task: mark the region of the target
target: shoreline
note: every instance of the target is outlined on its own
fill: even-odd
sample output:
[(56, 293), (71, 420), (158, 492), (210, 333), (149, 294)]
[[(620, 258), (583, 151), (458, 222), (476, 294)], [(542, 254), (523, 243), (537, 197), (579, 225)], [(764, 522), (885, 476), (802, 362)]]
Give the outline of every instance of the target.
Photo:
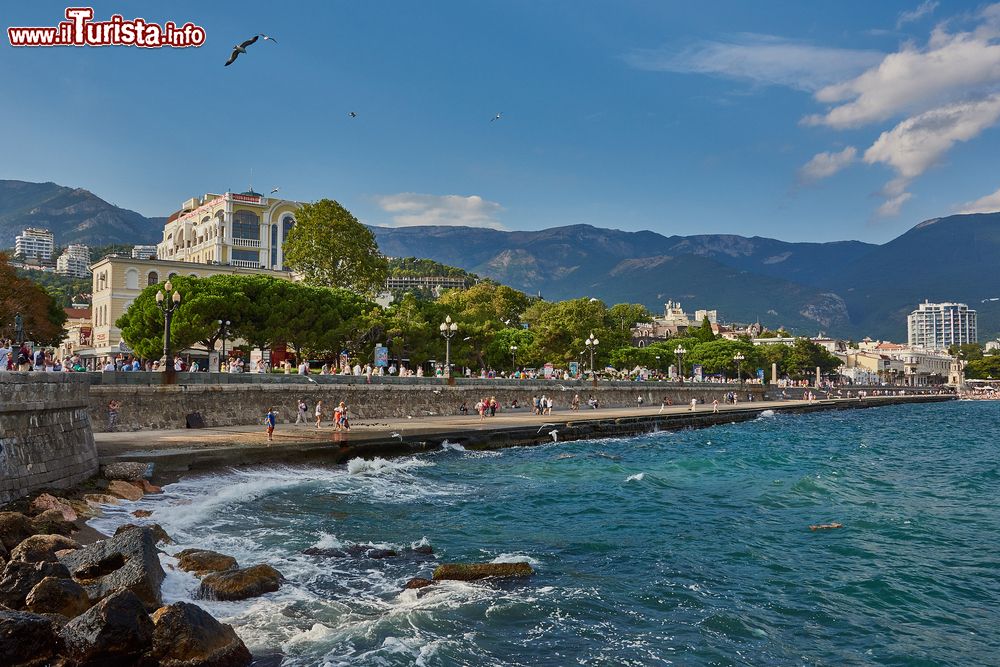
[(393, 457), (440, 449), (446, 441), (474, 451), (553, 443), (552, 430), (558, 442), (639, 435), (659, 430), (677, 430), (753, 420), (766, 410), (795, 414), (842, 409), (859, 409), (911, 403), (933, 403), (956, 400), (954, 395), (885, 396), (843, 399), (765, 401), (721, 406), (716, 414), (710, 405), (699, 405), (694, 413), (684, 406), (670, 406), (661, 413), (660, 407), (565, 410), (541, 417), (524, 412), (499, 414), (481, 423), (476, 416), (439, 417), (357, 422), (351, 432), (336, 432), (326, 426), (319, 430), (311, 425), (280, 424), (270, 447), (260, 426), (222, 427), (199, 429), (95, 434), (100, 464), (129, 461), (155, 463), (153, 481), (161, 486), (192, 474), (208, 473), (220, 469), (258, 465), (300, 463), (341, 465), (354, 458)]

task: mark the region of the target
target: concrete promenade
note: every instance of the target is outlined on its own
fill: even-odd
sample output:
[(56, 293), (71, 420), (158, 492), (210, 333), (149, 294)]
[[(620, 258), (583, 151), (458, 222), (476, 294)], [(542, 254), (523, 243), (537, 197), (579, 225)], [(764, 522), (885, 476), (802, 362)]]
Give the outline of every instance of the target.
[(327, 420), (319, 430), (313, 425), (279, 424), (269, 446), (262, 424), (194, 429), (157, 430), (95, 434), (101, 464), (116, 461), (155, 462), (158, 481), (169, 481), (183, 474), (241, 465), (306, 463), (334, 465), (355, 457), (390, 456), (439, 449), (445, 440), (474, 450), (551, 443), (554, 429), (559, 442), (593, 438), (633, 436), (653, 431), (703, 427), (754, 419), (766, 410), (797, 413), (837, 409), (869, 408), (894, 404), (954, 401), (954, 395), (936, 396), (887, 396), (843, 399), (766, 401), (719, 406), (719, 413), (713, 413), (712, 405), (699, 405), (693, 413), (687, 405), (645, 407), (570, 410), (565, 408), (544, 416), (532, 415), (529, 409), (502, 412), (481, 422), (478, 415), (372, 419), (354, 421), (350, 432), (335, 432)]

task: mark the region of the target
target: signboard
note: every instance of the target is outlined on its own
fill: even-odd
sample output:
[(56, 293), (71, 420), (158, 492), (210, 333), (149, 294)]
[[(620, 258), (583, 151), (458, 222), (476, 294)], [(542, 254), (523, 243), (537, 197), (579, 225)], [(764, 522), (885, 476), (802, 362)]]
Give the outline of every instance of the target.
[(347, 367), (349, 363), (349, 357), (347, 351), (343, 350), (340, 355), (340, 367), (343, 368)]
[(387, 347), (378, 344), (375, 348), (374, 358), (375, 360), (375, 366), (384, 368), (388, 366), (388, 354), (389, 352)]
[(763, 382), (765, 376), (765, 372), (763, 368), (759, 368), (757, 369), (756, 370), (756, 377)]
[(552, 363), (546, 363), (543, 368), (543, 374), (546, 379), (550, 379), (553, 373), (554, 367)]
[(85, 346), (89, 347), (91, 345), (92, 333), (92, 326), (81, 326), (79, 332), (79, 343), (81, 346)]
[(693, 367), (693, 376), (695, 381), (699, 382), (703, 381), (703, 366), (699, 364), (695, 364)]
[(579, 376), (579, 363), (575, 361), (571, 361), (573, 362), (569, 362), (569, 372), (571, 376), (575, 378)]

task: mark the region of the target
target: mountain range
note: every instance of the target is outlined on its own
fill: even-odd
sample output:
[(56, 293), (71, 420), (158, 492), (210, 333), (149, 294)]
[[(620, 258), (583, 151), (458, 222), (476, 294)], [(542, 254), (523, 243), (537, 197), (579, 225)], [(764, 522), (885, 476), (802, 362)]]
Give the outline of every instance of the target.
[[(902, 341), (906, 336), (906, 315), (923, 300), (964, 302), (978, 310), (980, 341), (1000, 335), (1000, 213), (947, 216), (923, 222), (882, 246), (856, 241), (803, 243), (734, 235), (665, 236), (651, 231), (630, 232), (580, 225), (516, 232), (458, 226), (372, 227), (383, 254), (396, 257), (420, 257), (457, 267), (551, 300), (589, 296), (611, 302), (639, 302), (660, 313), (666, 300), (680, 301), (689, 315), (696, 309), (716, 309), (724, 322), (759, 322), (773, 329), (780, 326), (800, 334), (824, 333), (855, 338), (866, 336)], [(78, 241), (92, 245), (157, 242), (166, 218), (152, 218), (112, 205), (86, 190), (46, 183), (0, 180), (0, 248), (11, 246), (23, 227), (40, 226), (54, 231), (58, 246)]]
[(80, 243), (97, 246), (115, 243), (153, 243), (162, 239), (162, 229), (166, 218), (147, 218), (136, 212), (114, 206), (85, 189), (64, 187), (51, 182), (35, 183), (13, 180), (0, 180), (0, 248), (13, 247), (17, 235), (26, 227), (41, 227), (54, 232), (56, 246)]

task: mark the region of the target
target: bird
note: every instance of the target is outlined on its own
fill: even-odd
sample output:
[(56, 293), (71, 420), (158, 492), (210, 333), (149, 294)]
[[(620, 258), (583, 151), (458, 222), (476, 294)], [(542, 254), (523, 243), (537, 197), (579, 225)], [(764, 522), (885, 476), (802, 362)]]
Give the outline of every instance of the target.
[(548, 433), (553, 438), (553, 442), (558, 442), (558, 431), (554, 429)]
[(357, 113), (353, 111), (352, 111), (348, 114), (350, 118), (355, 118), (357, 117)]
[(442, 392), (442, 390), (438, 389), (434, 389), (432, 393), (437, 394), (441, 394)]
[(553, 427), (557, 425), (553, 423), (546, 423), (541, 425), (536, 433), (541, 433), (542, 429), (546, 428), (547, 427)]
[(273, 194), (278, 193), (278, 192), (280, 188), (279, 187), (275, 187), (271, 189), (270, 194)]
[(402, 442), (403, 442), (403, 438), (401, 434), (397, 432), (392, 432), (391, 434), (390, 432), (390, 437), (397, 438)]
[(500, 120), (502, 116), (502, 112), (497, 112), (495, 116), (493, 118), (492, 117), (490, 122), (497, 121), (495, 120)]
[(255, 43), (260, 36), (267, 40), (277, 43), (275, 39), (261, 33), (233, 47), (233, 51), (224, 66), (229, 66), (237, 59), (240, 54), (245, 54), (247, 47)]

